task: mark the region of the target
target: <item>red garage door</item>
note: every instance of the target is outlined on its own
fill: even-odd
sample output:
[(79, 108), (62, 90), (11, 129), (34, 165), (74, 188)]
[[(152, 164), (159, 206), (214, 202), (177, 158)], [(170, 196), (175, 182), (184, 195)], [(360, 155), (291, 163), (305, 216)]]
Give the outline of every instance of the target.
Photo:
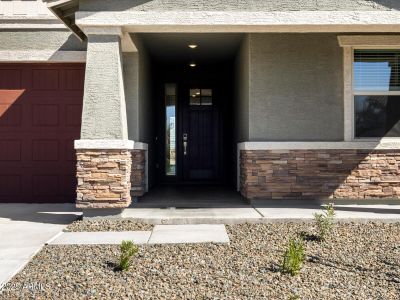
[(80, 131), (84, 76), (84, 64), (0, 64), (0, 202), (37, 202), (74, 202), (76, 181), (75, 177), (76, 163), (73, 141), (79, 139)]

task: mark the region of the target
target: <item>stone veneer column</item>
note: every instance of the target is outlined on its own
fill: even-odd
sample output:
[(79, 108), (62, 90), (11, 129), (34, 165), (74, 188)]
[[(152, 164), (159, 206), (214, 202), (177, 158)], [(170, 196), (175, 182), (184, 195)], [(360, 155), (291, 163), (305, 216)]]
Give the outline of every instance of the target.
[(78, 181), (77, 190), (77, 198), (76, 203), (78, 208), (86, 209), (89, 208), (124, 208), (130, 205), (131, 201), (130, 191), (131, 189), (131, 183), (130, 179), (131, 173), (131, 151), (127, 150), (103, 149), (104, 150), (94, 149), (77, 149), (77, 177)]
[(121, 28), (114, 27), (83, 28), (88, 40), (83, 107), (82, 117), (81, 140), (75, 141), (75, 147), (77, 151), (77, 207), (85, 209), (121, 209), (129, 206), (131, 202), (130, 192), (131, 186), (131, 172), (133, 141), (128, 140), (126, 107), (125, 100), (122, 61), (121, 39), (122, 33)]

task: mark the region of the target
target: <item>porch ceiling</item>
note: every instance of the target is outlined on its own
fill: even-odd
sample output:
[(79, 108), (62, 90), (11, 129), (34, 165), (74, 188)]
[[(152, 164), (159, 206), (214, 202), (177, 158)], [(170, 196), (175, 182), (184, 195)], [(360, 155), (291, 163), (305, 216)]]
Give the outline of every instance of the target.
[[(157, 61), (174, 63), (179, 62), (187, 62), (193, 59), (197, 63), (211, 63), (215, 61), (219, 61), (228, 60), (234, 57), (243, 37), (242, 34), (222, 33), (147, 33), (145, 34), (140, 34), (150, 53)], [(190, 49), (187, 45), (192, 44), (198, 45), (197, 49)]]

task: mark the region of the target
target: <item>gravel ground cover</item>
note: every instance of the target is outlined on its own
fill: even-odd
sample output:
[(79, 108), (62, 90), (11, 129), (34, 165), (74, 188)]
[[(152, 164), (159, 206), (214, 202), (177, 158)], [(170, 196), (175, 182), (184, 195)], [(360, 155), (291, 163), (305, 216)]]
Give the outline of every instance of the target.
[(153, 225), (134, 221), (129, 219), (123, 220), (97, 219), (99, 220), (78, 220), (74, 222), (67, 226), (67, 228), (63, 231), (70, 232), (86, 232), (109, 231), (150, 231), (153, 229)]
[[(313, 233), (313, 224), (280, 223), (280, 224), (250, 224), (227, 226), (231, 240), (231, 244), (163, 245), (141, 247), (132, 267), (126, 272), (114, 271), (116, 259), (119, 253), (119, 246), (47, 246), (4, 288), (0, 297), (4, 299), (201, 299), (379, 299), (400, 299), (400, 224), (369, 223), (359, 224), (352, 223), (337, 224), (332, 234), (326, 242), (322, 243), (309, 239), (306, 243), (306, 263), (298, 276), (293, 277), (279, 272), (279, 267), (285, 247), (291, 237), (302, 231)], [(34, 292), (29, 286), (40, 286)]]

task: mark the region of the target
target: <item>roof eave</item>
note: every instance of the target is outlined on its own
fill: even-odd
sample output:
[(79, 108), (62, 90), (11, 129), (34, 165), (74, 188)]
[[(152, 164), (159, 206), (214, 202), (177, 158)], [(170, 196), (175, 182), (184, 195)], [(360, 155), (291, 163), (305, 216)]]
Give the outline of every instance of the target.
[(79, 0), (43, 0), (47, 5), (50, 11), (62, 22), (81, 40), (85, 40), (86, 37), (82, 30), (76, 25), (75, 20), (75, 14), (79, 9)]

